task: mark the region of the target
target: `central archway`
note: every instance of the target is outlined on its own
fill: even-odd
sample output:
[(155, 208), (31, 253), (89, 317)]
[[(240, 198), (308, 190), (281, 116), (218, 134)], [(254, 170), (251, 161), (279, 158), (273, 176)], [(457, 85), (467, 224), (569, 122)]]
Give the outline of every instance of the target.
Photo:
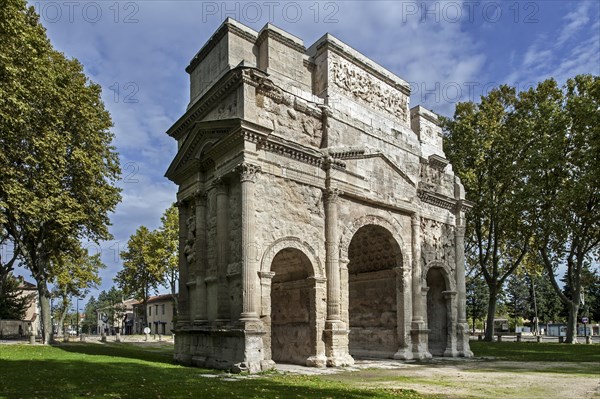
[(314, 287), (313, 268), (309, 258), (300, 250), (293, 248), (285, 248), (278, 252), (273, 259), (271, 266), (271, 270), (274, 274), (271, 285), (271, 341), (272, 361), (305, 365), (308, 359), (313, 353), (312, 347), (315, 340), (311, 326), (311, 322), (315, 317), (314, 301), (310, 301)]
[(402, 267), (402, 256), (400, 247), (389, 231), (383, 227), (376, 225), (367, 225), (358, 229), (352, 238), (348, 250), (348, 292), (349, 306), (348, 310), (349, 320), (349, 348), (351, 356), (366, 357), (392, 357), (398, 349), (397, 324), (397, 295), (396, 268)]

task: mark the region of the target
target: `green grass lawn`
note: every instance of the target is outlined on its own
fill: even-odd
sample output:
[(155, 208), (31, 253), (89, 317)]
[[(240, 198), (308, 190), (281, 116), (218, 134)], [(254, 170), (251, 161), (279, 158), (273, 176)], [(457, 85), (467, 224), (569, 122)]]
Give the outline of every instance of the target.
[(338, 382), (330, 381), (317, 377), (269, 374), (227, 382), (221, 378), (208, 378), (200, 375), (216, 372), (195, 368), (178, 366), (172, 363), (172, 347), (146, 349), (128, 344), (76, 344), (53, 346), (0, 345), (0, 398), (196, 398), (357, 398), (424, 398), (414, 391), (398, 389), (360, 389)]
[(524, 342), (519, 343), (513, 342), (494, 342), (470, 341), (470, 346), (476, 357), (494, 357), (500, 360), (517, 361), (558, 362), (583, 362), (585, 363), (594, 362), (600, 365), (600, 345), (546, 343)]

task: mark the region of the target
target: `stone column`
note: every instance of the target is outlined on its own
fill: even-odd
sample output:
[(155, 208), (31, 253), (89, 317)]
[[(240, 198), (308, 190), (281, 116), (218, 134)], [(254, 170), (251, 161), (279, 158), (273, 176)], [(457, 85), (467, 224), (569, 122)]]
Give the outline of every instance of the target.
[(459, 356), (472, 357), (473, 355), (469, 345), (469, 328), (466, 317), (466, 294), (465, 271), (465, 257), (464, 253), (465, 243), (465, 228), (464, 213), (458, 208), (456, 215), (455, 242), (456, 274), (457, 306), (457, 348)]
[(424, 317), (426, 313), (424, 306), (425, 300), (422, 293), (421, 247), (421, 219), (419, 213), (414, 213), (411, 218), (411, 232), (412, 237), (411, 241), (412, 253), (412, 313), (411, 334), (413, 349), (413, 358), (420, 359), (432, 357), (427, 348), (428, 331), (425, 327), (425, 321)]
[(260, 174), (260, 167), (253, 164), (243, 163), (236, 169), (240, 174), (242, 209), (241, 215), (242, 237), (242, 310), (240, 318), (243, 321), (259, 321), (258, 312), (259, 310), (258, 305), (260, 297), (258, 275), (258, 269), (255, 236), (255, 184), (258, 172)]
[(260, 316), (265, 334), (263, 337), (263, 343), (264, 359), (261, 364), (263, 370), (265, 370), (274, 367), (275, 363), (272, 359), (271, 342), (271, 290), (272, 280), (275, 274), (274, 272), (264, 272), (260, 271), (259, 273), (261, 290), (261, 297)]
[(197, 271), (196, 276), (196, 295), (195, 300), (197, 301), (196, 310), (194, 317), (194, 324), (205, 324), (208, 318), (207, 307), (207, 289), (205, 281), (207, 270), (207, 247), (206, 224), (206, 214), (207, 196), (206, 192), (200, 191), (195, 192), (196, 208), (196, 267)]
[(341, 317), (340, 306), (341, 293), (340, 288), (339, 251), (337, 227), (338, 219), (337, 201), (338, 203), (339, 190), (332, 188), (328, 188), (325, 192), (324, 200), (325, 204), (326, 267), (327, 281), (327, 323), (331, 325), (339, 322)]
[(229, 258), (229, 227), (228, 210), (229, 206), (228, 185), (222, 178), (217, 178), (214, 183), (216, 190), (216, 230), (217, 274), (217, 321), (222, 322), (226, 321), (230, 319), (230, 305), (227, 278), (227, 270)]
[(396, 295), (397, 325), (398, 349), (392, 358), (402, 360), (411, 360), (413, 357), (410, 333), (411, 323), (409, 318), (412, 317), (412, 298), (410, 294), (410, 288), (406, 285), (405, 276), (405, 271), (404, 267), (394, 267), (396, 286)]
[(346, 325), (341, 319), (341, 296), (340, 275), (339, 252), (339, 241), (337, 229), (338, 217), (338, 199), (340, 192), (337, 188), (328, 187), (324, 193), (325, 215), (325, 236), (326, 260), (325, 264), (327, 281), (327, 315), (325, 325), (325, 333), (327, 365), (335, 367), (344, 365), (353, 364), (354, 362), (348, 351), (348, 330)]
[(187, 233), (188, 201), (178, 201), (176, 205), (179, 211), (179, 284), (178, 307), (177, 330), (188, 326), (190, 321), (188, 295), (188, 286), (187, 286), (189, 270), (185, 250), (188, 231)]

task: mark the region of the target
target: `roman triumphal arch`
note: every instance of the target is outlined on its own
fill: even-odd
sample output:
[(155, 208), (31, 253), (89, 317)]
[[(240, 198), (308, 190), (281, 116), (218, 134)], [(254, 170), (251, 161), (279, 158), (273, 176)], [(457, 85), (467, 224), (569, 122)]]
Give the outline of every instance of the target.
[(272, 367), (276, 361), (320, 367), (346, 365), (361, 357), (409, 359), (437, 356), (470, 356), (465, 310), (464, 249), (464, 213), (471, 207), (442, 149), (442, 134), (437, 115), (419, 106), (409, 108), (409, 84), (327, 33), (307, 49), (299, 38), (268, 24), (259, 32), (228, 18), (193, 58), (186, 70), (190, 76), (190, 101), (186, 112), (167, 132), (178, 142), (178, 152), (165, 175), (179, 186), (180, 242), (179, 310), (175, 330), (175, 359), (182, 364), (255, 372)]

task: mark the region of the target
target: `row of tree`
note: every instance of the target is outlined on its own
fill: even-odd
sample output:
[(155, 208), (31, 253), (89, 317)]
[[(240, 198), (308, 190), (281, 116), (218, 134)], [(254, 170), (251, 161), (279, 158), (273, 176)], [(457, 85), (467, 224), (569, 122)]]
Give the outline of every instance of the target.
[[(508, 278), (517, 271), (540, 276), (543, 269), (556, 294), (568, 309), (566, 342), (576, 342), (576, 326), (584, 285), (584, 271), (599, 261), (600, 225), (600, 106), (600, 77), (588, 75), (580, 75), (568, 80), (562, 88), (551, 78), (526, 91), (517, 92), (514, 88), (505, 85), (493, 90), (478, 103), (469, 102), (457, 104), (453, 119), (444, 119), (446, 153), (465, 188), (468, 199), (475, 204), (466, 224), (467, 266), (486, 281), (488, 300), (485, 340), (491, 341), (494, 333), (494, 318), (498, 301)], [(568, 292), (563, 291), (556, 271), (565, 268), (565, 281), (569, 288)]]
[(126, 250), (120, 253), (123, 260), (123, 269), (118, 272), (114, 280), (126, 296), (134, 298), (142, 303), (144, 312), (143, 319), (146, 323), (148, 319), (146, 302), (153, 293), (157, 293), (160, 286), (168, 287), (174, 302), (174, 315), (176, 315), (177, 305), (177, 292), (179, 273), (178, 265), (179, 221), (177, 208), (172, 204), (164, 213), (161, 218), (161, 226), (155, 230), (150, 230), (144, 226), (140, 226), (128, 241)]
[(80, 244), (82, 240), (97, 242), (111, 238), (109, 231), (109, 215), (120, 201), (120, 189), (115, 186), (120, 176), (119, 158), (112, 144), (111, 119), (101, 100), (101, 88), (87, 79), (79, 62), (68, 58), (53, 48), (33, 7), (27, 8), (25, 0), (5, 0), (0, 8), (0, 149), (0, 244), (3, 248), (0, 260), (0, 280), (4, 280), (18, 263), (28, 268), (36, 282), (39, 296), (43, 342), (50, 343), (52, 332), (50, 302), (52, 285), (56, 285), (61, 295), (82, 295), (82, 290), (98, 282), (99, 258), (90, 257)]
[[(518, 322), (524, 322), (528, 320), (533, 332), (540, 333), (540, 324), (566, 322), (569, 312), (568, 307), (561, 301), (549, 279), (544, 273), (537, 275), (531, 275), (527, 273), (516, 273), (508, 277), (503, 291), (499, 297), (496, 313), (497, 317), (510, 319), (511, 323), (516, 326)], [(488, 288), (483, 278), (479, 275), (469, 275), (467, 279), (467, 314), (474, 334), (476, 329), (482, 327), (481, 322), (487, 317), (488, 295)], [(591, 322), (600, 323), (600, 271), (586, 268), (583, 274), (583, 286), (585, 290), (582, 304), (579, 315), (587, 317)], [(565, 295), (570, 296), (570, 288), (563, 276), (562, 282)]]

